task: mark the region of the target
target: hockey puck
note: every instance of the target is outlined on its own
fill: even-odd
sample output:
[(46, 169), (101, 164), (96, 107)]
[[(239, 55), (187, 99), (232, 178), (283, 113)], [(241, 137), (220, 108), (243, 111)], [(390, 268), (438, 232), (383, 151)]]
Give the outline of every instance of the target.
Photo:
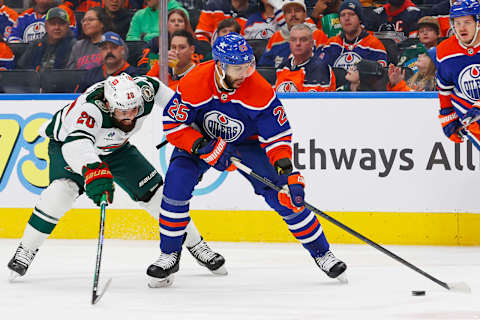
[(424, 296), (426, 293), (426, 291), (412, 291), (412, 295), (415, 296)]

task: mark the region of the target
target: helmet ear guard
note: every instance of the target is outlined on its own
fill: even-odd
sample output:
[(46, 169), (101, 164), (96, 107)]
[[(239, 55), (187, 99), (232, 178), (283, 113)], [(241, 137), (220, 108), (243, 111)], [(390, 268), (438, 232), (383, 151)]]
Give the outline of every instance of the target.
[(139, 108), (137, 116), (143, 114), (144, 108), (144, 103), (141, 90), (130, 75), (123, 73), (121, 75), (108, 77), (105, 81), (104, 90), (105, 99), (109, 102), (109, 111), (112, 115), (115, 109), (126, 111), (137, 107)]

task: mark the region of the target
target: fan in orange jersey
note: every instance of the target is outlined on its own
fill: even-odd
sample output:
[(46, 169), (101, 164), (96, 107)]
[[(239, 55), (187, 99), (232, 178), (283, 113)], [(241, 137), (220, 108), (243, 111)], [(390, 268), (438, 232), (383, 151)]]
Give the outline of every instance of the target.
[(230, 18), (234, 18), (241, 26), (241, 34), (244, 34), (244, 29), (249, 15), (255, 12), (256, 8), (255, 6), (250, 5), (248, 0), (209, 0), (205, 8), (201, 12), (195, 32), (197, 39), (200, 40), (210, 42), (215, 31), (220, 21)]

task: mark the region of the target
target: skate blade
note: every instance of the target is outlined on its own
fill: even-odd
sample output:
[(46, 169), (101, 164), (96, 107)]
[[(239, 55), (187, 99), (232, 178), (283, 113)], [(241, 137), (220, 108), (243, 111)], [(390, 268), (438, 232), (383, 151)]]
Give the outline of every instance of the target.
[(173, 283), (174, 279), (174, 275), (172, 274), (165, 278), (157, 278), (149, 276), (147, 276), (148, 278), (148, 282), (147, 284), (149, 288), (157, 288), (170, 287)]
[(11, 271), (9, 276), (8, 281), (11, 283), (15, 282), (20, 276), (21, 278), (21, 275), (14, 271)]
[(336, 277), (336, 278), (340, 283), (344, 284), (348, 284), (348, 279), (346, 275), (346, 272), (343, 272), (343, 273)]
[(218, 275), (224, 275), (222, 276), (228, 275), (228, 271), (225, 266), (226, 265), (222, 265), (222, 266), (215, 270), (210, 270), (213, 274)]

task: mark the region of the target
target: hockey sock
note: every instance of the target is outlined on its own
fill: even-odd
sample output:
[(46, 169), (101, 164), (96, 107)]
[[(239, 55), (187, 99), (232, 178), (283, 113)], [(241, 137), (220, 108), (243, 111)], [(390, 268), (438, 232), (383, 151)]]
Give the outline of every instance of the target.
[(308, 250), (313, 257), (320, 256), (329, 250), (329, 245), (323, 232), (323, 230), (315, 214), (306, 208), (305, 210), (297, 214), (293, 214), (289, 216), (283, 217), (285, 222), (286, 222), (290, 231), (296, 239), (300, 241), (304, 247)]
[(168, 254), (174, 252), (181, 251), (182, 243), (184, 238), (185, 230), (190, 221), (189, 212), (189, 200), (182, 201), (168, 198), (164, 194), (161, 206), (161, 210), (159, 218), (160, 240), (160, 247), (162, 252)]
[(38, 249), (45, 240), (53, 231), (59, 220), (72, 206), (79, 193), (79, 188), (73, 181), (66, 179), (59, 179), (53, 181), (42, 193), (34, 209), (26, 227), (21, 242), (30, 249)]
[(34, 227), (29, 222), (26, 226), (21, 242), (24, 246), (31, 250), (35, 250), (39, 248), (48, 237), (51, 233), (44, 233), (40, 231)]

